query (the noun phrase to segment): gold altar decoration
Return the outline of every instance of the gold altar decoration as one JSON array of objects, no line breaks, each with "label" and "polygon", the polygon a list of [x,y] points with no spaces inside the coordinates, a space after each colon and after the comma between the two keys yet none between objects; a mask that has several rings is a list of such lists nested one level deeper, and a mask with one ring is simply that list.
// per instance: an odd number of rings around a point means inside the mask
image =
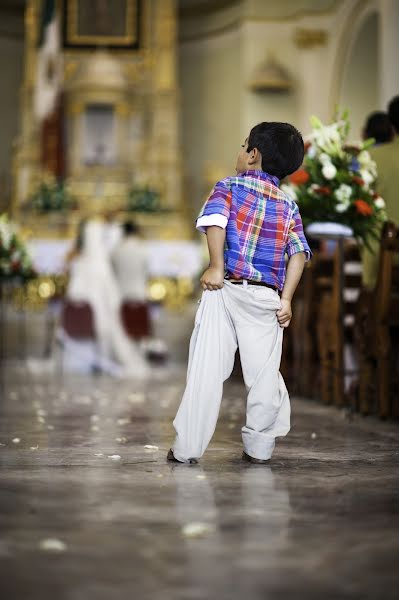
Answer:
[{"label": "gold altar decoration", "polygon": [[317,46],[324,46],[327,44],[328,36],[327,31],[320,29],[310,29],[298,28],[295,32],[294,37],[294,41],[297,47],[303,49],[309,49],[313,48]]},{"label": "gold altar decoration", "polygon": [[249,84],[250,89],[255,92],[287,92],[291,90],[293,86],[293,80],[285,67],[273,56],[269,55],[265,61],[256,68]]},{"label": "gold altar decoration", "polygon": [[91,46],[106,45],[110,47],[137,47],[139,42],[139,26],[138,22],[140,11],[140,0],[122,0],[104,3],[103,0],[93,0],[89,3],[81,0],[64,0],[63,4],[64,14],[65,42],[67,46]]},{"label": "gold altar decoration", "polygon": [[[61,275],[42,275],[22,285],[17,286],[12,290],[11,301],[13,305],[16,309],[42,310],[46,308],[50,302],[64,297],[68,283],[68,277],[65,273]],[[147,287],[147,301],[154,304],[161,304],[168,309],[178,311],[188,304],[186,303],[194,298],[197,291],[192,279],[184,277],[175,278],[165,277],[154,277],[149,279]]]},{"label": "gold altar decoration", "polygon": [[[36,81],[37,43],[42,2],[38,0],[27,0],[25,26],[26,33],[24,77],[21,93],[20,133],[16,141],[13,166],[13,216],[37,237],[54,238],[73,237],[80,219],[112,211],[123,219],[129,189],[133,187],[148,186],[160,193],[162,209],[168,209],[168,214],[136,214],[135,218],[142,229],[145,238],[186,239],[192,235],[188,220],[188,211],[183,204],[181,184],[182,179],[178,119],[179,92],[177,81],[176,34],[177,0],[139,0],[141,9],[136,12],[136,2],[127,2],[128,26],[134,28],[134,18],[138,18],[137,48],[125,48],[113,49],[111,44],[103,45],[108,40],[97,39],[95,49],[69,45],[65,38],[62,50],[64,75],[62,95],[64,129],[66,136],[64,147],[65,178],[72,195],[76,197],[79,208],[66,216],[59,228],[49,218],[25,213],[21,209],[46,174],[41,167],[41,132],[33,111],[33,97]],[[73,12],[63,11],[59,2],[60,17],[66,14],[73,31]],[[79,10],[78,1],[68,2],[68,8]],[[65,36],[68,23],[63,23],[61,28]],[[98,5],[110,7],[109,1]]]}]

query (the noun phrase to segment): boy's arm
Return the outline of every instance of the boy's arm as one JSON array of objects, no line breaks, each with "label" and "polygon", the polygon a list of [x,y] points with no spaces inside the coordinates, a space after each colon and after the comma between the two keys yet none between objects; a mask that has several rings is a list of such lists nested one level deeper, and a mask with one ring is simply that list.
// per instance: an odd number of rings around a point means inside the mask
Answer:
[{"label": "boy's arm", "polygon": [[203,290],[209,290],[211,291],[223,288],[224,274],[224,247],[226,234],[226,230],[217,226],[209,226],[206,231],[208,248],[210,257],[210,262],[209,266],[203,274],[200,280]]},{"label": "boy's arm", "polygon": [[291,302],[294,294],[303,272],[306,258],[305,252],[300,252],[292,255],[288,262],[285,281],[281,297],[281,308],[277,313],[277,318],[280,326],[285,328],[289,326],[292,316]]}]

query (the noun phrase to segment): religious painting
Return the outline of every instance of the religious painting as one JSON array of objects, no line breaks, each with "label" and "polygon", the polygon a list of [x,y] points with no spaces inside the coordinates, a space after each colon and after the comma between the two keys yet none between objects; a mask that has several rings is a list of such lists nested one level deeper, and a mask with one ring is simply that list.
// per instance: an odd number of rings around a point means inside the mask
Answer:
[{"label": "religious painting", "polygon": [[81,48],[107,47],[113,49],[138,49],[139,43],[140,0],[64,0],[64,46],[69,47]]}]

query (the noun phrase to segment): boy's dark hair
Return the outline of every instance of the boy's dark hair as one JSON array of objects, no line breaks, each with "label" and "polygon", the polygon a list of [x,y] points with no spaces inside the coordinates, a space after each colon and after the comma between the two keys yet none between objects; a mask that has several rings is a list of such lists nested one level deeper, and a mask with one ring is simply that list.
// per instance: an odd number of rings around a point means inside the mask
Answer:
[{"label": "boy's dark hair", "polygon": [[279,122],[262,122],[252,128],[248,140],[248,147],[247,152],[251,151],[255,148],[262,154],[262,170],[281,179],[294,172],[299,168],[303,161],[304,153],[304,145],[302,137],[298,130],[290,124]]},{"label": "boy's dark hair", "polygon": [[129,220],[123,223],[123,231],[125,236],[134,235],[139,233],[139,228],[136,223],[131,220]]},{"label": "boy's dark hair", "polygon": [[394,128],[396,133],[399,134],[399,95],[393,98],[390,102],[388,106],[388,115],[391,122]]},{"label": "boy's dark hair", "polygon": [[393,137],[393,127],[388,114],[381,111],[378,111],[371,113],[367,119],[365,127],[364,132],[366,139],[370,138],[374,138],[377,144],[390,142]]}]

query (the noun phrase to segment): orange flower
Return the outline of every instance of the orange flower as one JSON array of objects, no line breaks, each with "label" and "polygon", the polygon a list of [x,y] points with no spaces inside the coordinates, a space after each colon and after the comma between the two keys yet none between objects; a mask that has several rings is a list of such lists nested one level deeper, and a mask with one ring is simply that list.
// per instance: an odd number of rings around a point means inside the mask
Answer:
[{"label": "orange flower", "polygon": [[358,212],[362,215],[365,216],[369,216],[373,213],[373,209],[372,208],[368,203],[361,199],[357,199],[354,203]]},{"label": "orange flower", "polygon": [[299,169],[290,176],[290,182],[294,184],[299,185],[306,183],[309,179],[310,177],[308,172],[303,169]]}]

